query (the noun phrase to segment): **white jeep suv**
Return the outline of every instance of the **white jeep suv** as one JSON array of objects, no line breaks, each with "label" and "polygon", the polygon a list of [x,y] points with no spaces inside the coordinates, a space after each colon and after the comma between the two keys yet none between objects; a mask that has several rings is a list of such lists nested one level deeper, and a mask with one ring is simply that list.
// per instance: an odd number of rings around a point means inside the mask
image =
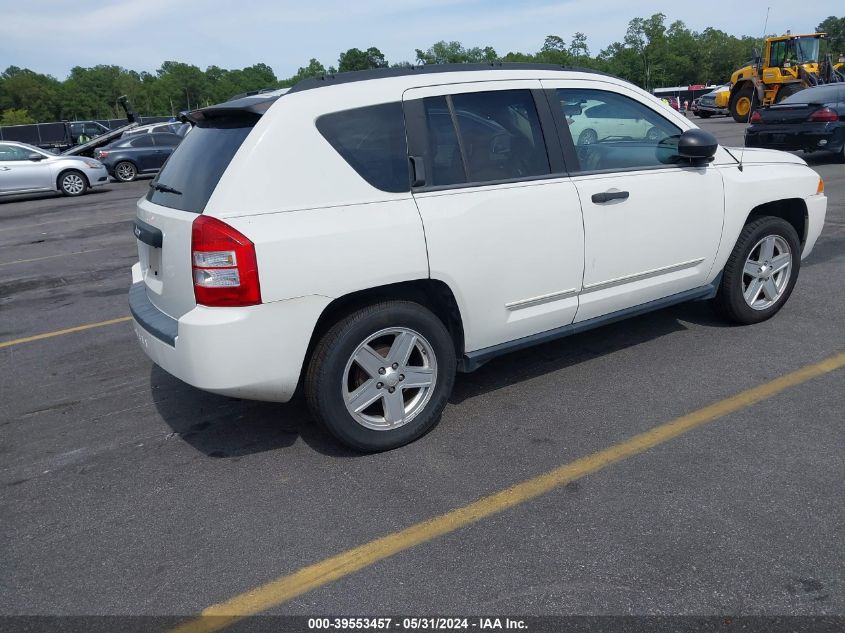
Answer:
[{"label": "white jeep suv", "polygon": [[[768,319],[784,305],[798,277],[801,259],[812,250],[823,224],[827,202],[819,176],[792,154],[763,150],[730,150],[649,94],[626,82],[600,73],[547,66],[502,64],[447,66],[366,71],[303,81],[285,94],[260,94],[197,110],[189,115],[196,126],[174,153],[138,205],[135,226],[140,262],[134,266],[130,303],[140,344],[155,363],[192,386],[229,396],[285,403],[301,385],[313,413],[342,442],[367,452],[392,448],[416,439],[437,424],[458,371],[471,371],[495,356],[687,300],[710,299],[730,320],[749,324]],[[623,133],[602,133],[580,145],[569,129],[585,107],[600,115],[605,130],[617,124]]]}]

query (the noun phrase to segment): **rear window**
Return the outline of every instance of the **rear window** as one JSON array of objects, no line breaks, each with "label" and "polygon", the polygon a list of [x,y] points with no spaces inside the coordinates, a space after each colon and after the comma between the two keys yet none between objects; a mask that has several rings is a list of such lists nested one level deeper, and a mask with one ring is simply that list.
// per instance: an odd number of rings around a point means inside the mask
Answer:
[{"label": "rear window", "polygon": [[257,117],[232,119],[216,119],[200,122],[181,142],[161,170],[153,183],[164,185],[179,192],[175,193],[155,190],[151,187],[147,195],[147,200],[169,208],[198,213],[202,213],[218,182],[235,154],[257,121]]},{"label": "rear window", "polygon": [[409,192],[410,188],[403,110],[400,103],[396,102],[347,110],[324,115],[318,118],[316,124],[318,131],[360,176],[373,186],[387,192]]},{"label": "rear window", "polygon": [[832,103],[839,101],[839,94],[840,88],[836,85],[830,85],[818,87],[808,88],[800,91],[783,99],[780,103],[791,104],[796,104],[817,103],[821,104]]}]

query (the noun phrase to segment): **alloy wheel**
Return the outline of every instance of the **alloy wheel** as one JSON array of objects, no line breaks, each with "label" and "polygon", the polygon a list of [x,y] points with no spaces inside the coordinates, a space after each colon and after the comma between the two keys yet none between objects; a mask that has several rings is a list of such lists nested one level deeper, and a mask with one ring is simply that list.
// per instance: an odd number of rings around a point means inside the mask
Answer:
[{"label": "alloy wheel", "polygon": [[743,295],[747,304],[754,310],[765,310],[774,305],[783,295],[788,285],[792,269],[792,253],[786,240],[778,235],[769,235],[762,238],[751,250],[746,260],[743,270]]},{"label": "alloy wheel", "polygon": [[65,192],[70,195],[77,195],[83,192],[85,187],[85,184],[81,176],[74,174],[67,174],[62,180],[62,187]]},{"label": "alloy wheel", "polygon": [[421,334],[408,328],[396,327],[381,330],[371,335],[354,350],[346,365],[343,375],[342,394],[347,410],[356,422],[367,428],[375,430],[391,430],[407,424],[423,410],[431,397],[437,380],[437,363],[432,346]]},{"label": "alloy wheel", "polygon": [[135,169],[131,164],[127,163],[122,163],[118,165],[115,172],[118,178],[123,181],[128,181],[132,180],[135,176]]}]

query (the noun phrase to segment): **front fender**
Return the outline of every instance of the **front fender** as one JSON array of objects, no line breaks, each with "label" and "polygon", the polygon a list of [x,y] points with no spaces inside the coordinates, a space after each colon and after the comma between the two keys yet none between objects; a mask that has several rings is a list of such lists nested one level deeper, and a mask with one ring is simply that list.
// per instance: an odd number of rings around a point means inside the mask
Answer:
[{"label": "front fender", "polygon": [[725,216],[722,237],[710,276],[711,281],[723,269],[749,216],[762,205],[783,200],[797,200],[803,205],[805,213],[805,235],[799,235],[803,242],[802,259],[808,255],[821,231],[826,211],[826,197],[817,193],[819,175],[803,163],[785,162],[762,162],[762,155],[759,162],[745,162],[741,172],[736,165],[720,167],[724,183],[725,199]]}]

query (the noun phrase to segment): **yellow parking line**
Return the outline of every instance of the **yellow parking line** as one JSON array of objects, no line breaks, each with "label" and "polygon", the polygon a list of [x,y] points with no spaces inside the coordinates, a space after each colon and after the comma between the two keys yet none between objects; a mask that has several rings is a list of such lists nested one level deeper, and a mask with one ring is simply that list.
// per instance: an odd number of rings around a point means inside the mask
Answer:
[{"label": "yellow parking line", "polygon": [[624,441],[454,510],[369,542],[283,576],[204,610],[201,615],[173,629],[170,633],[207,633],[219,630],[247,616],[261,612],[336,580],[340,579],[377,562],[550,492],[571,482],[664,443],[705,424],[774,396],[790,388],[845,366],[845,353],[840,353],[818,363],[810,365],[651,429]]},{"label": "yellow parking line", "polygon": [[87,330],[110,325],[129,321],[132,317],[126,316],[104,321],[77,326],[61,330],[39,334],[27,337],[0,342],[0,348],[4,348],[31,342]]}]

